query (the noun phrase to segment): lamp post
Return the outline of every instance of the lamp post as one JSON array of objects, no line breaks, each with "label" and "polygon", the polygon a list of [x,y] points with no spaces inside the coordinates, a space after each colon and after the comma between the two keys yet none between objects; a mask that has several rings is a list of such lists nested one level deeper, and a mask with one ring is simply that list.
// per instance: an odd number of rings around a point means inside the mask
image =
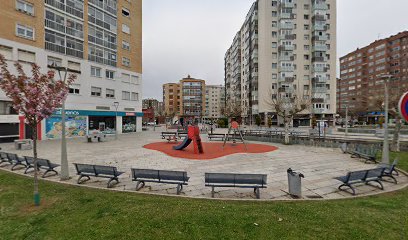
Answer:
[{"label": "lamp post", "polygon": [[[65,100],[64,100],[61,107],[61,122],[62,126],[61,141],[61,174],[60,178],[62,181],[70,179],[69,175],[69,171],[67,153],[66,132],[66,123],[65,104]],[[66,82],[66,80],[68,69],[65,67],[58,66],[54,66],[54,67],[58,72],[61,81]],[[64,77],[62,79],[61,71],[65,72],[64,73]]]},{"label": "lamp post", "polygon": [[115,140],[118,140],[118,124],[117,115],[119,104],[119,102],[114,102],[113,105],[115,108],[115,117],[116,115],[115,122],[116,126],[115,127]]},{"label": "lamp post", "polygon": [[385,111],[384,115],[385,120],[384,121],[384,135],[383,148],[382,159],[382,163],[389,164],[389,145],[388,126],[388,113],[389,103],[388,86],[388,82],[391,78],[393,76],[389,74],[385,74],[380,76],[383,80],[384,78],[384,89],[385,93],[384,97],[385,97],[384,103],[385,107],[384,111]]}]

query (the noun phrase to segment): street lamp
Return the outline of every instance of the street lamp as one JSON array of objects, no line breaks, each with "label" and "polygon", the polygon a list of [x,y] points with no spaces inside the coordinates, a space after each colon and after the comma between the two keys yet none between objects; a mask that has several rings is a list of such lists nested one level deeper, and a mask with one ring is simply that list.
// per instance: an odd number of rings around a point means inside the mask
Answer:
[{"label": "street lamp", "polygon": [[388,85],[387,86],[388,82],[391,79],[392,75],[388,74],[384,74],[380,76],[384,81],[385,101],[384,103],[385,107],[384,112],[385,110],[384,116],[385,114],[384,133],[383,148],[382,159],[382,163],[389,164],[389,146],[388,127],[388,112],[389,104]]},{"label": "street lamp", "polygon": [[118,115],[117,114],[118,112],[119,102],[114,102],[113,105],[115,108],[115,117],[116,115],[115,122],[116,126],[115,127],[115,140],[118,140],[118,125],[117,120],[118,122],[117,117]]},{"label": "street lamp", "polygon": [[[66,124],[65,103],[65,99],[62,103],[61,110],[61,122],[62,126],[61,141],[61,176],[60,178],[62,181],[70,179],[69,175],[69,171],[67,153],[66,132]],[[58,72],[61,81],[66,82],[67,72],[68,72],[68,68],[60,66],[55,66],[55,64],[53,64],[53,68],[55,68]],[[61,71],[65,72],[64,73],[64,77],[62,79]]]}]

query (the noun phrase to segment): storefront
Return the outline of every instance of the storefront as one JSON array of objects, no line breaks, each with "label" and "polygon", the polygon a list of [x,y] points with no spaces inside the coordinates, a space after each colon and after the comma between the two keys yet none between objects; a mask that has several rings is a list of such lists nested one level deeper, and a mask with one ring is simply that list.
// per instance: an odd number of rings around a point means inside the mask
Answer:
[{"label": "storefront", "polygon": [[[108,134],[115,134],[116,130],[120,133],[124,133],[137,132],[139,128],[141,132],[142,118],[143,114],[134,112],[119,112],[97,111],[75,110],[66,110],[66,137],[79,137],[87,135],[91,131],[96,130]],[[61,138],[62,128],[61,110],[58,110],[49,118],[45,120],[44,134],[47,139],[56,139]]]}]

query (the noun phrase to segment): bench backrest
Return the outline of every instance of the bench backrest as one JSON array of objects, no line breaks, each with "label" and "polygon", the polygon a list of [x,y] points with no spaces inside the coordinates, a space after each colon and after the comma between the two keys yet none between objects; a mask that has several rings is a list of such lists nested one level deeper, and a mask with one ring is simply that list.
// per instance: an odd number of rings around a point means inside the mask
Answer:
[{"label": "bench backrest", "polygon": [[185,182],[189,179],[187,175],[187,172],[179,171],[156,170],[150,169],[133,169],[132,167],[132,177],[137,180],[138,179],[155,179],[160,180],[177,181],[181,181]]},{"label": "bench backrest", "polygon": [[11,153],[7,153],[7,156],[9,160],[14,160],[18,161],[19,160],[17,154]]},{"label": "bench backrest", "polygon": [[3,159],[7,159],[7,153],[5,152],[0,152],[0,158]]},{"label": "bench backrest", "polygon": [[367,170],[367,174],[365,179],[367,180],[368,179],[373,179],[380,178],[382,175],[385,169],[386,168],[375,168],[377,169],[373,169]]},{"label": "bench backrest", "polygon": [[244,174],[222,173],[205,173],[205,182],[208,183],[229,184],[227,183],[234,184],[246,184],[261,185],[263,186],[267,184],[267,175],[259,174]]},{"label": "bench backrest", "polygon": [[98,175],[107,175],[118,176],[117,168],[115,167],[110,166],[94,165],[95,173]]},{"label": "bench backrest", "polygon": [[82,164],[74,163],[76,169],[78,174],[83,173],[96,174],[95,171],[94,166],[92,165],[86,164]]},{"label": "bench backrest", "polygon": [[27,165],[33,164],[34,162],[34,158],[33,157],[25,156],[24,155],[25,162],[26,160]]},{"label": "bench backrest", "polygon": [[37,161],[38,166],[45,166],[49,167],[50,165],[50,161],[47,159],[38,158]]},{"label": "bench backrest", "polygon": [[357,171],[349,172],[347,176],[346,182],[351,182],[359,180],[363,180],[365,179],[367,174],[367,170],[359,170],[361,171]]}]

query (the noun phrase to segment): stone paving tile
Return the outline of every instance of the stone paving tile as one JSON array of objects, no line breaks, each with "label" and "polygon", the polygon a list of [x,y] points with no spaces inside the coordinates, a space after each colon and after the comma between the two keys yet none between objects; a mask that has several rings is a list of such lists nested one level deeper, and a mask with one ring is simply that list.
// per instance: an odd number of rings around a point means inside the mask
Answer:
[{"label": "stone paving tile", "polygon": [[[144,144],[161,141],[160,134],[161,130],[157,128],[156,132],[151,131],[119,136],[119,140],[115,141],[112,136],[107,142],[97,143],[87,143],[84,138],[68,139],[68,158],[70,163],[69,168],[72,177],[68,183],[76,184],[77,177],[73,163],[85,163],[117,166],[119,170],[126,172],[119,177],[120,183],[116,185],[114,189],[135,191],[136,183],[131,180],[131,168],[142,168],[187,171],[190,178],[189,185],[185,186],[181,195],[192,197],[211,197],[211,187],[204,187],[204,172],[258,173],[268,174],[268,188],[260,190],[262,199],[293,199],[287,193],[288,189],[286,169],[291,168],[306,175],[302,180],[302,193],[305,199],[321,197],[328,199],[350,197],[351,193],[336,190],[341,183],[333,178],[345,175],[350,171],[374,168],[376,164],[366,164],[361,160],[352,158],[347,154],[343,154],[339,149],[319,148],[309,146],[272,144],[280,148],[274,152],[259,154],[236,154],[206,161],[182,159],[170,157],[160,152],[142,148]],[[60,163],[60,140],[45,140],[38,143],[39,157],[48,159],[55,163]],[[216,188],[215,197],[225,199],[229,198],[256,199],[252,189],[228,188]],[[146,183],[146,187],[141,189],[140,192],[176,195],[176,185],[170,185],[154,183]],[[32,150],[15,151],[13,143],[2,143],[0,147],[7,152],[13,152],[23,156],[32,156]],[[356,186],[358,195],[381,192],[378,187],[362,185]],[[385,182],[384,186],[387,191],[398,188],[402,185],[408,183],[408,177],[404,176],[397,177],[399,184]],[[81,185],[105,188],[108,180],[93,178]],[[47,179],[54,181],[59,181],[59,176],[54,176]],[[8,165],[2,169],[11,169]],[[205,135],[202,140],[207,140]],[[16,172],[22,173],[23,169]],[[170,147],[175,144],[169,144]]]}]

